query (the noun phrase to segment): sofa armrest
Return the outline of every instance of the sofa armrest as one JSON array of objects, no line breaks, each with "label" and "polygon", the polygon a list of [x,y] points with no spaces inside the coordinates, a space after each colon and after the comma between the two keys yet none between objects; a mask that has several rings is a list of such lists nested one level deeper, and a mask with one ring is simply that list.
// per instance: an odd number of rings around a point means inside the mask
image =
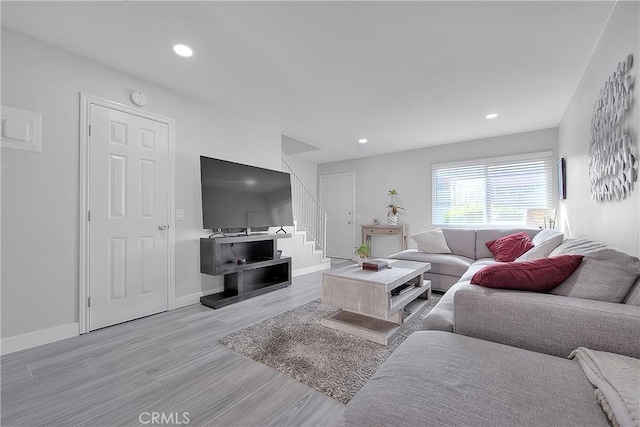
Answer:
[{"label": "sofa armrest", "polygon": [[460,334],[566,358],[571,351],[580,346],[640,358],[640,306],[605,302],[554,295],[519,291],[489,289],[473,285],[469,285],[454,294],[454,332]]}]

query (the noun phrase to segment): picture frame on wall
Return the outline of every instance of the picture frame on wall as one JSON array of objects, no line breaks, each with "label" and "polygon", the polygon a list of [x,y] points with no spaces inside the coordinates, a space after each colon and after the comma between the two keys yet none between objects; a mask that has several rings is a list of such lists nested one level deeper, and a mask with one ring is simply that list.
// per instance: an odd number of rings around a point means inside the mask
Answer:
[{"label": "picture frame on wall", "polygon": [[564,200],[567,198],[566,191],[566,163],[565,158],[561,158],[557,163],[558,183],[558,197],[560,200]]}]

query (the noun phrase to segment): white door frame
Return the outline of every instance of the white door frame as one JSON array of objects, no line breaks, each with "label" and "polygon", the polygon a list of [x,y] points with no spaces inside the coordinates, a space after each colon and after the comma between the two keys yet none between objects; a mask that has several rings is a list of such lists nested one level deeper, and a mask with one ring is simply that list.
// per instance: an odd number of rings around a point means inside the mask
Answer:
[{"label": "white door frame", "polygon": [[90,319],[88,307],[89,285],[89,247],[90,241],[88,220],[90,179],[89,142],[90,111],[92,104],[166,124],[169,130],[168,141],[168,184],[167,215],[169,226],[168,232],[167,271],[168,278],[167,303],[168,310],[172,310],[175,306],[175,196],[175,123],[173,119],[137,109],[109,100],[80,92],[80,168],[79,203],[79,333],[81,334],[89,332]]},{"label": "white door frame", "polygon": [[[322,187],[324,178],[332,178],[344,176],[351,176],[352,180],[352,195],[353,197],[351,209],[352,214],[351,227],[351,249],[355,248],[355,221],[356,213],[355,215],[356,199],[356,172],[345,172],[343,173],[327,174],[319,176],[319,200],[321,205],[323,205],[322,194]],[[354,259],[354,255],[352,255],[352,259]]]}]

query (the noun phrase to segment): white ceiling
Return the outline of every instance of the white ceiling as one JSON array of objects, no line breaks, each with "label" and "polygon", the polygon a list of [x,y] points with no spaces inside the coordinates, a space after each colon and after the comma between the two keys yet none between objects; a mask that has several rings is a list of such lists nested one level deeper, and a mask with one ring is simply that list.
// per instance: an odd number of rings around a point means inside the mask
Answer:
[{"label": "white ceiling", "polygon": [[[279,127],[283,134],[321,149],[297,155],[320,163],[557,126],[609,15],[614,3],[593,1],[401,2],[165,2],[145,1],[109,2],[75,1],[19,2],[1,1],[2,25],[126,72]],[[195,53],[191,59],[178,58],[171,50],[175,42],[190,45]],[[490,112],[501,113],[496,120],[483,119]],[[370,141],[364,146],[356,142],[362,137]]]}]

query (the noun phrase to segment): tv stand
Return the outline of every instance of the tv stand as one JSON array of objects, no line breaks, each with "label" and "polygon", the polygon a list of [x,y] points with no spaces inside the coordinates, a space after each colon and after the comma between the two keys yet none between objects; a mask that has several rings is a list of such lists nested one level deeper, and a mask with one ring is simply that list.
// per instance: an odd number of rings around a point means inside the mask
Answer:
[{"label": "tv stand", "polygon": [[[216,309],[243,300],[289,286],[291,282],[291,257],[285,257],[277,258],[277,239],[291,237],[291,234],[279,234],[257,235],[253,234],[240,236],[200,238],[200,255],[201,273],[217,276],[222,274],[224,288],[222,292],[204,296],[200,298],[201,304]],[[246,260],[239,264],[238,260]]]}]

